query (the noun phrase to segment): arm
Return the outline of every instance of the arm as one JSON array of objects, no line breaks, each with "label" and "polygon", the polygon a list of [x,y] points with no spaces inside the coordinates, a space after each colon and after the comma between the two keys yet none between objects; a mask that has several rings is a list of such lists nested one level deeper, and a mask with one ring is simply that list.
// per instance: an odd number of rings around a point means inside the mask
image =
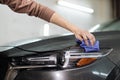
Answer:
[{"label": "arm", "polygon": [[92,45],[93,45],[95,41],[95,37],[90,33],[87,31],[81,29],[67,21],[61,16],[60,15],[56,13],[52,10],[47,7],[43,6],[44,5],[39,4],[33,0],[1,0],[1,1],[0,3],[8,5],[13,11],[20,13],[26,13],[31,16],[35,16],[43,19],[49,22],[53,23],[66,29],[74,33],[76,38],[82,41],[83,39],[88,46],[88,42],[87,40],[89,39]]},{"label": "arm", "polygon": [[95,39],[94,35],[87,31],[79,28],[76,26],[65,20],[63,17],[56,13],[54,13],[51,18],[50,21],[50,22],[62,27],[70,31],[76,35],[74,36],[78,39],[82,41],[83,39],[88,46],[88,38],[90,41],[92,46],[93,44],[94,46],[95,40]]}]

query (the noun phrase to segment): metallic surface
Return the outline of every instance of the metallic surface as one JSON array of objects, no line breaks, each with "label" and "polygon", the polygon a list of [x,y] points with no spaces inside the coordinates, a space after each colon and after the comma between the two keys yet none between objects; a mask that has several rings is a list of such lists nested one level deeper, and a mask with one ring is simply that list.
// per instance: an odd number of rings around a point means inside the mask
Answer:
[{"label": "metallic surface", "polygon": [[[26,56],[32,56],[36,55],[41,56],[50,55],[46,53],[42,53],[42,51],[57,50],[61,51],[62,50],[66,50],[70,49],[68,48],[67,47],[76,45],[75,40],[76,39],[72,36],[74,35],[60,37],[56,38],[47,39],[42,41],[35,42],[28,44],[20,46],[17,47],[19,48],[13,48],[13,49],[1,52],[1,54],[6,56],[10,58],[9,64],[10,63],[15,63],[14,65],[19,67],[14,67],[13,65],[11,69],[12,70],[17,70],[16,76],[13,76],[15,78],[12,80],[114,80],[117,75],[119,78],[120,66],[120,34],[119,36],[120,32],[118,31],[114,32],[110,31],[111,32],[102,32],[94,33],[96,37],[100,42],[100,48],[107,48],[105,47],[113,48],[113,51],[109,54],[103,57],[99,58],[94,62],[88,65],[81,67],[62,68],[57,67],[51,68],[43,68],[35,67],[32,65],[32,67],[28,67],[31,66],[31,65],[28,65],[24,66],[24,70],[23,68],[20,68],[19,65],[23,65],[25,63],[21,63],[21,59],[19,58]],[[7,79],[6,80],[11,76],[8,76],[13,74],[9,70],[8,71],[9,75],[7,75],[6,76]],[[51,53],[53,54],[56,52],[54,51],[55,52],[50,52],[51,55]],[[14,60],[10,60],[13,59],[14,57]],[[109,76],[113,75],[112,76],[112,77]],[[65,44],[66,42],[66,46]],[[33,67],[35,68],[32,68]]]}]

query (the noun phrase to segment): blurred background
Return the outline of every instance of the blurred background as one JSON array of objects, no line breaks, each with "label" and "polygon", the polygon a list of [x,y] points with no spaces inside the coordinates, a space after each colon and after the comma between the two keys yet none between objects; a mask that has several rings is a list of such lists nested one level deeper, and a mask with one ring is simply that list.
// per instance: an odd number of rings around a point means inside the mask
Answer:
[{"label": "blurred background", "polygon": [[[52,9],[58,13],[66,19],[79,27],[90,31],[94,26],[103,23],[113,20],[120,17],[120,4],[119,6],[120,1],[118,0],[36,0],[38,3],[43,4],[47,6]],[[0,45],[1,45],[15,41],[25,39],[37,37],[55,35],[67,34],[72,33],[58,26],[47,22],[41,19],[37,18],[33,16],[32,17],[27,15],[28,14],[21,14],[13,12],[8,6],[4,5],[0,5]],[[79,6],[79,10],[78,8]]]}]

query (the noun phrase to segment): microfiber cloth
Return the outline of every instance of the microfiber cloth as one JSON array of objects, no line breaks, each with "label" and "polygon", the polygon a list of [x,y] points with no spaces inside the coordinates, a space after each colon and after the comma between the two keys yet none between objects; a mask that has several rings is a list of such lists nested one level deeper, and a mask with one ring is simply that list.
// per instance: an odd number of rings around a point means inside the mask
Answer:
[{"label": "microfiber cloth", "polygon": [[[87,46],[84,41],[79,41],[81,40],[76,39],[76,41],[80,46],[81,47],[83,48],[85,52],[96,52],[100,51],[99,44],[99,42],[98,39],[92,47],[91,45]],[[89,45],[90,44],[90,41],[88,40]]]}]

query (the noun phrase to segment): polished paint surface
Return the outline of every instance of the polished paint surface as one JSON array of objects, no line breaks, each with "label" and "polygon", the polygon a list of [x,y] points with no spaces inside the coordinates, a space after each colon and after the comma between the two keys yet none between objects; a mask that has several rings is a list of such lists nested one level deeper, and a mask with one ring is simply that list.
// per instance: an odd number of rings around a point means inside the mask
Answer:
[{"label": "polished paint surface", "polygon": [[[113,50],[110,54],[105,57],[99,58],[91,64],[80,67],[62,68],[57,67],[51,68],[32,68],[18,69],[11,68],[14,69],[16,71],[18,71],[16,76],[15,76],[14,80],[113,80],[117,75],[116,73],[120,71],[118,67],[120,66],[120,53],[119,55],[120,49],[119,45],[120,43],[120,32],[118,31],[116,32],[112,31],[110,32],[100,32],[94,33],[96,37],[100,42],[100,48],[113,48]],[[75,41],[75,39],[72,34],[71,36],[67,36],[55,38],[45,40],[41,41],[39,41],[24,45],[20,46],[17,47],[7,51],[1,52],[1,54],[6,56],[10,57],[10,59],[17,56],[17,57],[15,60],[19,62],[19,58],[20,58],[23,56],[41,55],[45,55],[45,53],[41,53],[41,51],[56,50],[62,50],[69,49],[68,47],[77,45],[76,44]],[[108,78],[111,74],[112,76],[112,78]],[[17,63],[17,65],[15,66],[22,65]],[[48,53],[47,55],[49,55]],[[37,52],[34,52],[35,51]]]}]

